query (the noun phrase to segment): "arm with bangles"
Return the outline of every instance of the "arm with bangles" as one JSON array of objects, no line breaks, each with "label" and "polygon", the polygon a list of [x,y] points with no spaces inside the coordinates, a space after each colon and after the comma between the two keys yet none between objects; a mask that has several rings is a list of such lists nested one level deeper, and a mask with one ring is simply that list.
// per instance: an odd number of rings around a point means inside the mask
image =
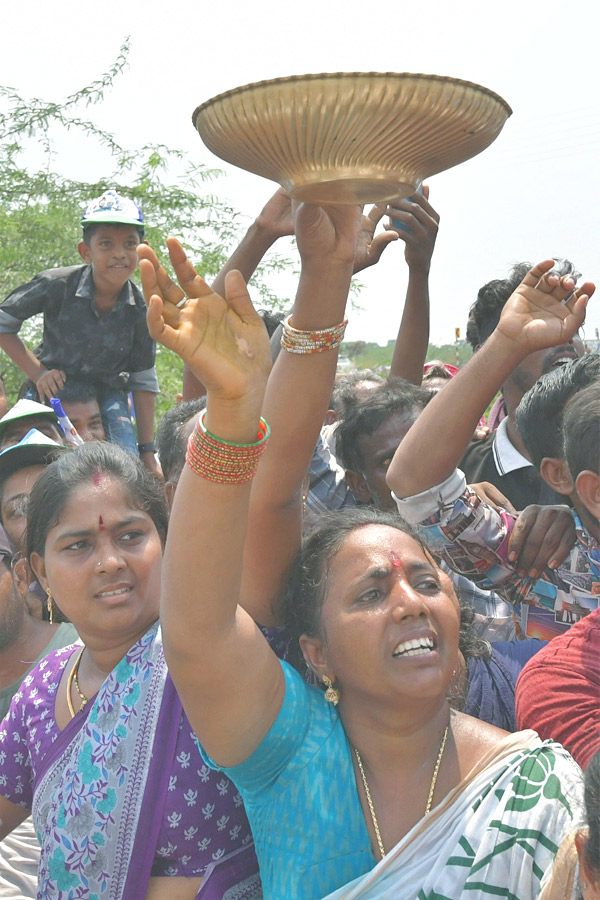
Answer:
[{"label": "arm with bangles", "polygon": [[[263,412],[272,429],[272,436],[254,481],[250,505],[250,529],[246,540],[242,597],[242,605],[261,625],[277,624],[279,601],[293,562],[300,548],[304,481],[327,410],[335,376],[339,344],[343,338],[345,309],[361,223],[360,208],[346,206],[322,208],[303,203],[295,211],[295,229],[302,265],[299,286],[290,319],[293,330],[285,328],[283,338],[286,349],[279,353],[268,381]],[[301,332],[323,332],[314,340]]]},{"label": "arm with bangles", "polygon": [[405,244],[405,258],[409,271],[409,278],[401,322],[394,349],[390,370],[390,377],[401,377],[413,384],[421,385],[429,340],[429,272],[439,224],[439,215],[429,203],[429,188],[423,185],[423,195],[418,194],[403,200],[390,202],[386,213],[392,221],[404,224],[404,229],[391,225],[385,226],[388,231],[394,231]]},{"label": "arm with bangles", "polygon": [[[169,668],[191,722],[208,753],[223,765],[233,765],[247,758],[269,729],[279,710],[285,690],[281,666],[251,618],[238,603],[242,594],[243,558],[250,501],[250,482],[222,484],[200,476],[185,466],[174,502],[167,545],[161,619]],[[148,324],[153,337],[179,354],[208,389],[206,427],[220,439],[237,443],[253,442],[256,438],[270,358],[269,344],[260,317],[254,312],[240,273],[229,273],[226,280],[227,302],[213,293],[200,279],[176,242],[171,241],[168,248],[182,288],[191,299],[180,309],[165,300],[181,298],[148,247],[140,250],[143,292],[150,301]],[[324,288],[341,302],[348,292],[359,216],[357,209],[325,210],[308,206],[299,208],[296,221],[303,264],[299,293],[304,309],[296,324],[299,329],[313,326],[309,294]],[[282,562],[272,550],[265,563],[265,579],[282,570]],[[307,359],[289,354],[293,380]],[[270,406],[275,417],[286,411],[281,397]],[[255,527],[266,532],[271,526],[256,521]],[[329,319],[324,325],[338,324]]]},{"label": "arm with bangles", "polygon": [[[217,296],[197,274],[177,241],[168,239],[169,254],[181,288],[189,298],[181,308],[176,307],[178,295],[149,247],[141,251],[140,273],[148,307],[148,328],[153,338],[178,354],[207,389],[206,429],[215,437],[219,453],[204,453],[205,477],[197,454],[184,467],[173,503],[164,560],[160,618],[168,668],[191,724],[209,754],[226,766],[244,760],[261,740],[277,714],[284,695],[284,676],[278,660],[250,616],[238,605],[241,586],[243,550],[247,529],[251,481],[239,474],[227,481],[228,461],[237,469],[255,450],[248,446],[257,441],[259,422],[271,359],[265,326],[252,306],[241,274],[235,271],[228,273],[225,284],[226,299]],[[212,438],[196,430],[191,446],[205,445]],[[245,474],[252,477],[251,465]]]}]

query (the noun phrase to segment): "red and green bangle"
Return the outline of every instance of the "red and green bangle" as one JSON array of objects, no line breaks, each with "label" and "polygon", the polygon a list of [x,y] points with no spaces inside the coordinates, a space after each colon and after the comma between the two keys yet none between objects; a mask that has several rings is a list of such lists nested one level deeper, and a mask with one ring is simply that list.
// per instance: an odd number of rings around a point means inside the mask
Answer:
[{"label": "red and green bangle", "polygon": [[198,475],[213,482],[227,484],[238,484],[250,481],[255,475],[259,460],[267,444],[270,434],[270,428],[267,422],[261,417],[257,441],[252,443],[237,443],[222,439],[207,430],[204,423],[206,410],[203,410],[196,427],[189,438],[186,456],[187,465]]}]

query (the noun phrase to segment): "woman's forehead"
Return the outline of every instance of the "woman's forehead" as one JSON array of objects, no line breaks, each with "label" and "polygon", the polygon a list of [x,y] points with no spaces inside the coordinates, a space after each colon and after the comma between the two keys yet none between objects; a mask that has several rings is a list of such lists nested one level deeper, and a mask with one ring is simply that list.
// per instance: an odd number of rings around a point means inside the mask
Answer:
[{"label": "woman's forehead", "polygon": [[391,554],[402,562],[411,560],[426,561],[431,564],[431,559],[424,551],[420,544],[412,536],[401,530],[388,525],[372,523],[362,526],[351,532],[344,540],[332,562],[335,567],[336,558],[343,557],[344,565],[347,565],[348,557],[354,557],[357,563],[364,558],[387,560],[392,559]]},{"label": "woman's forehead", "polygon": [[109,527],[110,523],[124,518],[135,517],[148,518],[147,513],[132,505],[131,501],[124,487],[118,479],[104,473],[95,475],[88,481],[75,487],[67,498],[56,525],[64,524],[68,520],[88,520],[100,527]]}]

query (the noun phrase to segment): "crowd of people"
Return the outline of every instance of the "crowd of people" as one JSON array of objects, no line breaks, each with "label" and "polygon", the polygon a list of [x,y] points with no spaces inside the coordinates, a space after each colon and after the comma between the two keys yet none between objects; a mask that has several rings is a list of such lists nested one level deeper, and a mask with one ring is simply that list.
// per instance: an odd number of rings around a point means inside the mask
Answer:
[{"label": "crowd of people", "polygon": [[[47,270],[13,291],[0,307],[0,346],[24,373],[23,387],[12,407],[0,396],[0,779],[0,898],[70,900],[450,900],[501,897],[523,900],[593,900],[600,892],[600,357],[588,349],[580,333],[594,288],[565,260],[522,263],[482,287],[470,311],[467,332],[474,356],[462,369],[428,358],[429,273],[440,221],[425,186],[421,194],[371,208],[293,204],[281,188],[272,196],[211,286],[201,279],[176,238],[166,240],[174,281],[144,238],[143,214],[135,203],[110,189],[87,205],[82,219],[81,266]],[[388,378],[367,370],[336,374],[351,277],[403,245],[409,280]],[[302,264],[294,306],[282,317],[254,310],[246,285],[269,246],[293,233]],[[182,394],[154,427],[156,342],[184,360]],[[17,336],[25,319],[43,314],[42,343],[32,351]],[[142,291],[130,281],[139,263]]]}]

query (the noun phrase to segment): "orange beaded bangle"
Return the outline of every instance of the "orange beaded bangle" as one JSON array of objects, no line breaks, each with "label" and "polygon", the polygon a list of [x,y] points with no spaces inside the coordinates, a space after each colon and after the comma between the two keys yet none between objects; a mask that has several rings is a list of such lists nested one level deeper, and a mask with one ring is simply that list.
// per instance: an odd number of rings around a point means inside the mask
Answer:
[{"label": "orange beaded bangle", "polygon": [[269,424],[261,417],[257,441],[249,444],[237,443],[221,439],[207,430],[204,424],[206,409],[201,415],[197,425],[189,438],[186,456],[187,465],[198,475],[213,482],[227,484],[238,484],[248,482],[254,477],[260,457],[264,450],[270,436]]}]

